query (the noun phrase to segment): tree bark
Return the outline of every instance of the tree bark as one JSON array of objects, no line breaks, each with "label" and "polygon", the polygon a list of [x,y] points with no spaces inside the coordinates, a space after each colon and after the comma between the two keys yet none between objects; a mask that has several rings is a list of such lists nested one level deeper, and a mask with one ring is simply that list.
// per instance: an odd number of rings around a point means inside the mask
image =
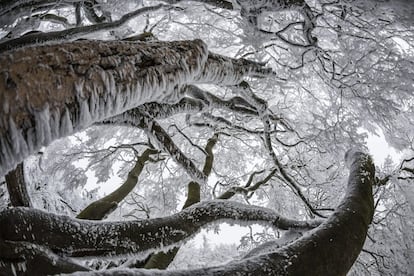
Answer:
[{"label": "tree bark", "polygon": [[81,220],[49,213],[40,210],[18,207],[2,211],[0,215],[0,238],[6,241],[27,242],[41,245],[49,248],[56,253],[74,257],[91,256],[112,256],[133,253],[149,254],[162,248],[168,248],[191,237],[205,225],[222,219],[232,220],[236,223],[240,221],[256,221],[282,229],[312,229],[322,222],[318,220],[304,221],[291,220],[281,216],[270,209],[226,201],[207,201],[192,206],[174,215],[166,217],[143,220],[120,222],[98,222],[86,220]]},{"label": "tree bark", "polygon": [[19,206],[24,207],[32,207],[32,205],[29,194],[28,192],[24,175],[24,167],[23,163],[19,163],[16,168],[8,173],[5,177],[6,182],[9,195],[12,206],[17,207]]},{"label": "tree bark", "polygon": [[47,248],[29,243],[4,241],[0,237],[0,275],[4,276],[15,275],[23,276],[44,275],[51,275],[63,273],[71,273],[79,271],[88,271],[89,269],[77,263],[71,259],[66,257],[57,255]]}]

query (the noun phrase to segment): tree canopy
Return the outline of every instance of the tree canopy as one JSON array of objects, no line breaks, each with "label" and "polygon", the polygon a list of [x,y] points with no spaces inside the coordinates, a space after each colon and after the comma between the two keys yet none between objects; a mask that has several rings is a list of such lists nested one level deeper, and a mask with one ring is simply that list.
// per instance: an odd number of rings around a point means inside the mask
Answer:
[{"label": "tree canopy", "polygon": [[[69,273],[80,275],[263,275],[408,275],[413,272],[414,246],[414,78],[414,7],[409,0],[278,0],[256,1],[246,0],[218,1],[179,0],[149,1],[73,0],[69,1],[3,0],[0,4],[0,236],[0,275],[39,275]],[[182,258],[192,259],[185,246],[201,230],[216,227],[222,222],[240,225],[261,224],[260,242],[251,233],[224,263],[204,257],[203,263],[185,266]],[[400,156],[377,161],[369,155],[368,137],[379,134]]]}]

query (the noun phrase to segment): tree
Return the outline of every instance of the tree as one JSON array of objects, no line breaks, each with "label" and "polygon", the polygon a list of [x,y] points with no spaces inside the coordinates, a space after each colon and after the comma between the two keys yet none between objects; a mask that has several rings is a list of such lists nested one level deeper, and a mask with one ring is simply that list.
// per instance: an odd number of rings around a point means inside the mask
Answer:
[{"label": "tree", "polygon": [[[412,89],[413,31],[408,1],[397,0],[393,3],[373,1],[316,1],[290,0],[260,1],[128,1],[120,5],[114,1],[86,1],[3,1],[0,5],[1,26],[4,37],[0,40],[0,152],[0,174],[4,176],[12,207],[0,210],[0,273],[25,275],[81,272],[100,275],[195,275],[204,274],[227,275],[345,275],[355,263],[354,272],[374,270],[387,273],[410,273],[409,262],[402,262],[391,270],[387,265],[394,256],[407,256],[414,243],[407,239],[390,254],[376,240],[386,240],[390,235],[398,241],[407,236],[414,219],[410,212],[398,214],[399,204],[409,204],[413,171],[412,129],[413,121]],[[163,271],[149,268],[167,269],[182,244],[202,228],[221,219],[237,223],[258,222],[279,230],[282,238],[268,241],[228,264],[187,270]],[[390,165],[376,171],[365,145],[366,131],[374,132],[380,128],[390,145],[405,151],[405,158],[398,166]],[[80,200],[74,191],[83,188],[92,171],[100,182],[106,182],[114,171],[124,183],[107,196],[90,195]],[[95,258],[96,263],[78,262],[80,257]],[[56,201],[62,211],[70,216],[57,215]],[[402,230],[397,234],[392,232],[393,226]],[[181,211],[180,199],[187,198]],[[346,153],[346,163],[339,155]]]}]

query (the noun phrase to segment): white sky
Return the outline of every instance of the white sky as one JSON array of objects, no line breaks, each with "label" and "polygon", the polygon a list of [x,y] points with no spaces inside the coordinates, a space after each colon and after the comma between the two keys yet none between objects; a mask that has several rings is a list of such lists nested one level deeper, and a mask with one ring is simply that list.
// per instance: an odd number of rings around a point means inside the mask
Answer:
[{"label": "white sky", "polygon": [[378,132],[378,136],[372,135],[369,134],[367,141],[367,145],[376,165],[381,166],[388,155],[392,156],[391,157],[394,161],[396,164],[401,158],[402,154],[397,152],[397,151],[390,147],[386,141],[382,131],[379,129],[376,131]]}]

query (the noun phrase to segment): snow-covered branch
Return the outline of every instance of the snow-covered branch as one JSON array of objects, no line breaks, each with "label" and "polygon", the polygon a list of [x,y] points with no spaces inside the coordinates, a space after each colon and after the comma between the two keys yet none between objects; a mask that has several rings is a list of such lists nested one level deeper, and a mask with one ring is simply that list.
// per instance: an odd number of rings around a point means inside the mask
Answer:
[{"label": "snow-covered branch", "polygon": [[148,136],[155,145],[160,149],[168,153],[189,175],[194,181],[201,183],[205,183],[206,179],[206,175],[200,170],[196,166],[192,160],[185,155],[168,134],[157,121],[140,112],[138,109],[134,109],[118,116],[115,116],[103,122],[103,124],[114,124],[135,127],[145,130]]},{"label": "snow-covered branch", "polygon": [[83,26],[70,28],[60,31],[47,32],[47,33],[40,32],[36,32],[25,35],[14,39],[10,39],[0,43],[0,52],[1,52],[29,45],[46,42],[63,40],[72,39],[85,35],[97,32],[99,31],[110,30],[117,28],[123,25],[135,17],[144,14],[148,12],[155,11],[166,6],[160,4],[160,5],[144,7],[123,15],[119,20],[111,22],[105,22],[92,25]]},{"label": "snow-covered branch", "polygon": [[0,212],[0,235],[4,240],[29,242],[46,246],[55,252],[69,256],[104,256],[132,253],[139,254],[147,254],[163,248],[175,245],[191,237],[201,229],[206,224],[223,220],[239,224],[244,224],[251,222],[266,224],[281,229],[311,229],[321,224],[321,220],[301,221],[291,220],[281,216],[270,209],[242,204],[228,201],[207,201],[192,206],[174,215],[167,217],[136,221],[118,222],[100,222],[80,220],[44,212],[40,210],[24,208],[14,208]]},{"label": "snow-covered branch", "polygon": [[89,269],[79,264],[70,258],[56,254],[46,247],[26,242],[13,242],[0,240],[0,272],[4,275],[22,275],[26,274],[35,275],[48,275],[64,273],[69,273],[79,271],[88,271]]}]

